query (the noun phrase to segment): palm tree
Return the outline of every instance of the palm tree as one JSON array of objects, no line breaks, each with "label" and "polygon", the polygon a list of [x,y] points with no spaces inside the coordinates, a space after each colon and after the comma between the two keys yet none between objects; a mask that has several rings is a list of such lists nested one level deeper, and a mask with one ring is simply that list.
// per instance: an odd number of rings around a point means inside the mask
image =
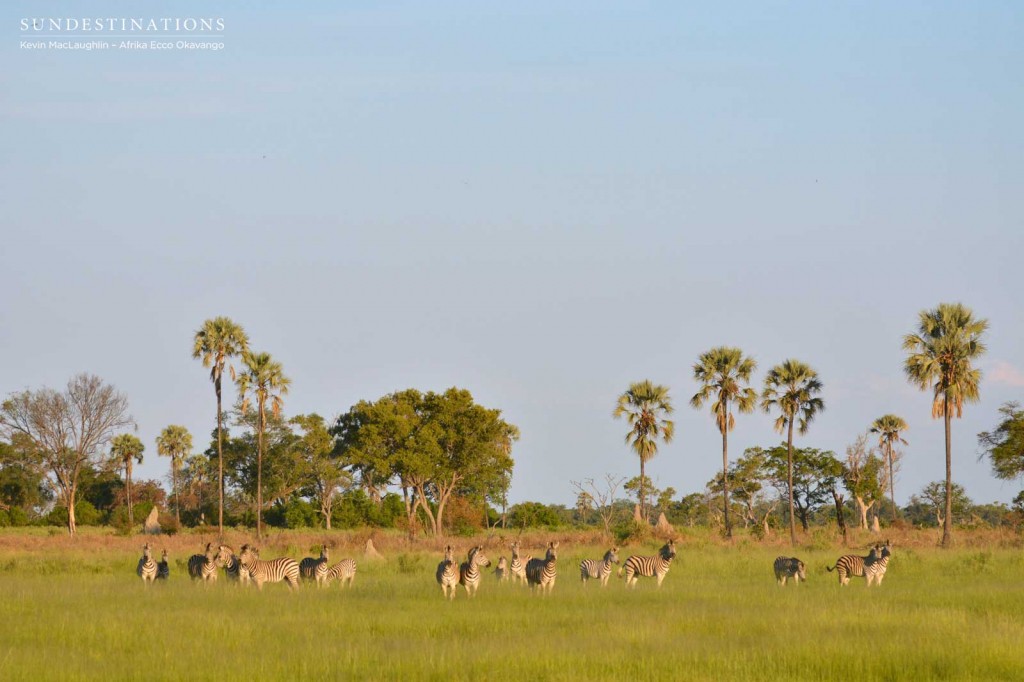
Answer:
[{"label": "palm tree", "polygon": [[238,390],[242,401],[241,412],[245,412],[249,405],[250,392],[256,401],[258,410],[257,433],[258,438],[257,485],[257,536],[261,538],[262,496],[262,472],[263,440],[266,424],[266,405],[269,400],[274,416],[279,416],[283,403],[282,396],[287,394],[291,380],[284,376],[281,364],[273,360],[269,353],[259,353],[255,354],[246,352],[242,357],[246,369],[238,378]]},{"label": "palm tree", "polygon": [[909,427],[904,419],[896,415],[888,414],[875,420],[870,429],[870,433],[879,434],[879,445],[886,454],[893,521],[897,519],[897,509],[894,497],[893,449],[896,442],[906,446],[907,442],[900,434]]},{"label": "palm tree", "polygon": [[756,361],[749,357],[745,357],[740,349],[722,346],[714,348],[701,355],[693,367],[694,379],[702,384],[700,390],[691,398],[690,405],[698,410],[708,401],[714,399],[711,410],[722,437],[723,479],[725,514],[725,537],[732,537],[729,515],[728,461],[728,432],[734,428],[735,420],[730,408],[730,402],[735,404],[741,413],[751,413],[756,405],[757,393],[747,385],[756,366]]},{"label": "palm tree", "polygon": [[619,397],[618,404],[613,413],[614,418],[625,416],[631,427],[624,440],[636,453],[640,458],[640,483],[638,495],[640,501],[642,516],[646,519],[645,488],[645,463],[657,454],[659,437],[666,444],[672,441],[674,433],[674,422],[664,418],[673,412],[667,387],[653,384],[648,380],[631,384],[629,389]]},{"label": "palm tree", "polygon": [[176,425],[170,425],[163,430],[156,440],[158,455],[171,457],[172,473],[172,484],[175,501],[176,522],[180,525],[180,501],[177,482],[178,471],[184,459],[190,452],[192,448],[192,436],[184,426]]},{"label": "palm tree", "polygon": [[788,494],[789,498],[789,519],[792,545],[796,546],[793,488],[793,430],[796,423],[801,435],[806,434],[810,423],[818,413],[825,410],[824,401],[816,395],[822,391],[822,383],[813,369],[799,360],[788,359],[770,370],[764,381],[761,406],[766,413],[770,413],[774,407],[781,413],[775,423],[775,430],[780,433],[787,431]]},{"label": "palm tree", "polygon": [[215,389],[217,405],[218,488],[219,494],[218,519],[219,535],[223,536],[224,487],[223,478],[222,409],[222,375],[226,364],[234,382],[235,376],[234,367],[227,362],[232,357],[248,352],[248,338],[242,327],[224,316],[205,321],[194,337],[193,358],[201,358],[203,366],[211,368],[210,377]]},{"label": "palm tree", "polygon": [[904,336],[903,349],[909,353],[905,361],[904,370],[908,380],[922,390],[933,389],[932,418],[944,418],[946,467],[946,502],[942,546],[948,547],[951,540],[952,477],[951,472],[951,416],[962,417],[964,402],[978,401],[981,371],[972,366],[972,361],[981,356],[986,349],[980,338],[989,326],[987,320],[975,319],[972,310],[959,303],[940,303],[936,309],[920,311],[918,333]]},{"label": "palm tree", "polygon": [[144,443],[134,435],[126,433],[117,436],[111,440],[111,458],[123,466],[125,472],[126,488],[126,499],[129,530],[134,526],[133,516],[132,483],[133,460],[141,465],[143,459]]}]

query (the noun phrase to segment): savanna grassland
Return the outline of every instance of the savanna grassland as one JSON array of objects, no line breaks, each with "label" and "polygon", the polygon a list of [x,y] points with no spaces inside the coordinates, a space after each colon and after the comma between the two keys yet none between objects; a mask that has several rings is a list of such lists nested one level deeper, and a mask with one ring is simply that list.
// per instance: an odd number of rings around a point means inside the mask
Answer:
[{"label": "savanna grassland", "polygon": [[[826,568],[843,551],[829,539],[813,537],[795,552],[780,544],[737,541],[730,546],[704,536],[680,536],[678,556],[660,591],[649,578],[630,592],[614,576],[607,589],[579,583],[578,560],[601,555],[606,547],[595,536],[561,536],[558,581],[551,598],[534,597],[525,586],[497,583],[490,571],[472,602],[461,591],[453,602],[444,601],[434,578],[441,542],[411,546],[396,536],[373,536],[382,559],[363,556],[364,534],[276,533],[261,544],[262,558],[307,556],[321,540],[336,545],[330,559],[356,556],[360,568],[352,590],[304,588],[293,595],[282,585],[242,590],[223,578],[209,588],[189,583],[186,559],[214,537],[188,534],[154,539],[157,557],[166,546],[172,559],[169,582],[145,588],[134,572],[144,538],[85,533],[76,539],[25,530],[0,532],[0,679],[518,679],[829,680],[1020,679],[1024,673],[1024,556],[1015,537],[963,539],[955,550],[935,549],[933,533],[896,537],[894,555],[882,587],[868,590],[861,578],[842,590]],[[778,554],[796,554],[808,564],[808,583],[779,589],[770,568]],[[481,538],[492,561],[508,553],[495,537]],[[547,536],[523,537],[524,550],[539,555]],[[622,548],[619,557],[655,551],[660,542]],[[463,557],[472,540],[451,540]],[[233,534],[226,539],[237,550],[248,538]]]}]

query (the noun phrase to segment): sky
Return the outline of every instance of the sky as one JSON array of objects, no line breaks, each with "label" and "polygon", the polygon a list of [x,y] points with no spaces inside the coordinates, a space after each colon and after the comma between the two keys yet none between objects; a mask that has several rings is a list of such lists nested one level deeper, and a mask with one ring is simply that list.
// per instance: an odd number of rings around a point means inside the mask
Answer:
[{"label": "sky", "polygon": [[[1024,7],[1018,2],[954,3],[396,2],[176,3],[172,14],[153,3],[12,2],[0,5],[0,223],[4,256],[0,271],[0,394],[63,384],[77,372],[93,372],[126,393],[147,451],[137,478],[165,477],[169,461],[156,456],[154,438],[168,424],[184,424],[201,444],[215,425],[215,401],[207,370],[190,357],[192,337],[204,319],[225,314],[246,327],[254,350],[271,352],[293,382],[284,410],[334,417],[356,402],[410,387],[436,391],[459,385],[520,428],[510,500],[572,504],[572,480],[637,475],[639,461],[623,442],[628,425],[611,417],[617,398],[634,381],[648,379],[671,388],[677,435],[646,468],[657,486],[699,492],[721,466],[721,439],[708,410],[692,410],[692,363],[714,345],[738,346],[757,360],[756,389],[771,365],[796,357],[819,371],[826,408],[796,444],[842,452],[881,415],[896,412],[910,424],[897,502],[944,476],[943,428],[930,417],[930,397],[904,380],[901,339],[916,328],[918,312],[944,302],[962,301],[990,323],[980,396],[953,425],[953,475],[976,502],[1012,501],[1022,483],[997,481],[979,455],[977,433],[996,427],[1003,402],[1024,399],[1024,338],[1019,261],[1024,243],[1024,42],[1020,38]],[[223,51],[22,50],[23,17],[223,17]],[[780,442],[769,415],[738,415],[729,454]]]}]

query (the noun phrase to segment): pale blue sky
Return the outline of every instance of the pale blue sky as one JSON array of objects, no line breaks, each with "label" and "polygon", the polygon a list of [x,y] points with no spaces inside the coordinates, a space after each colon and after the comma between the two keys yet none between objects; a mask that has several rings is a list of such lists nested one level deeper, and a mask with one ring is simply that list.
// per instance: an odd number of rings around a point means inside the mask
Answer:
[{"label": "pale blue sky", "polygon": [[[142,477],[163,476],[168,464],[155,456],[154,437],[166,424],[184,423],[201,443],[213,425],[214,399],[205,371],[189,356],[191,336],[204,318],[225,314],[247,327],[255,349],[274,353],[294,381],[286,411],[336,415],[358,400],[409,387],[438,390],[458,384],[521,427],[511,498],[572,503],[571,479],[638,472],[637,460],[621,442],[627,426],[610,418],[617,395],[643,377],[672,387],[678,436],[649,466],[658,485],[699,491],[720,465],[720,438],[708,414],[689,409],[694,358],[716,344],[738,345],[758,359],[757,387],[769,365],[796,356],[821,372],[827,409],[799,444],[842,451],[876,416],[895,411],[911,424],[898,500],[944,476],[942,426],[929,418],[929,398],[903,380],[901,336],[914,328],[918,311],[944,301],[963,301],[992,322],[981,401],[954,425],[954,476],[976,501],[1011,500],[1021,485],[995,481],[977,457],[976,433],[995,425],[1002,402],[1024,398],[1019,262],[1024,242],[1024,46],[1020,3],[706,3],[705,7],[672,2],[488,3],[288,3],[287,11],[241,3],[179,3],[174,16],[224,16],[226,49],[219,53],[30,52],[18,49],[20,18],[36,16],[165,16],[130,4],[12,2],[0,6],[0,187],[5,255],[0,275],[0,393],[63,383],[77,371],[95,372],[127,393],[148,451]],[[769,416],[739,416],[730,451],[777,442]]]}]

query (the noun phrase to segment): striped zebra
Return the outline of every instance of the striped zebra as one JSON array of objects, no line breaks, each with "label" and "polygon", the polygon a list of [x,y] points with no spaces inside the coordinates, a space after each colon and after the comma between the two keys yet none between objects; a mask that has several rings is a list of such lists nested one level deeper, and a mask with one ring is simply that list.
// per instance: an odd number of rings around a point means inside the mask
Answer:
[{"label": "striped zebra", "polygon": [[144,584],[149,584],[156,580],[158,568],[157,563],[153,560],[151,548],[147,542],[143,549],[143,555],[140,559],[137,566],[137,573],[142,580]]},{"label": "striped zebra", "polygon": [[520,546],[518,541],[511,543],[511,558],[509,568],[512,578],[524,583],[528,582],[526,572],[526,566],[533,558],[528,555],[524,558],[520,556],[519,552]]},{"label": "striped zebra", "polygon": [[840,586],[848,585],[850,577],[865,577],[865,567],[873,563],[878,560],[881,548],[877,545],[871,549],[867,556],[851,555],[845,555],[838,558],[834,566],[826,568],[830,572],[837,569]]},{"label": "striped zebra", "polygon": [[[224,565],[228,579],[243,585],[247,585],[250,581],[250,575],[247,568],[242,565],[238,556],[234,554],[233,550],[230,546],[221,545],[219,548],[219,561]],[[258,558],[258,551],[255,556]]]},{"label": "striped zebra", "polygon": [[459,580],[459,572],[458,567],[454,560],[453,549],[449,544],[445,549],[445,553],[444,560],[438,564],[436,575],[436,579],[442,590],[445,597],[450,599],[454,599],[455,594]]},{"label": "striped zebra", "polygon": [[790,577],[798,585],[801,580],[806,581],[805,563],[794,557],[781,556],[775,559],[773,566],[778,585],[785,586]]},{"label": "striped zebra", "polygon": [[284,580],[291,589],[297,589],[299,585],[299,563],[288,557],[281,557],[271,560],[262,560],[258,558],[258,552],[248,545],[243,545],[239,559],[241,565],[247,569],[253,582],[261,590],[264,583],[269,582],[275,583]]},{"label": "striped zebra", "polygon": [[659,589],[670,567],[672,561],[676,555],[674,540],[669,540],[659,551],[656,556],[644,556],[632,555],[628,557],[619,572],[620,576],[625,576],[626,586],[635,588],[639,576],[650,577],[656,577]]},{"label": "striped zebra", "polygon": [[557,575],[557,552],[558,542],[553,542],[548,545],[545,559],[529,559],[526,568],[527,580],[531,589],[539,585],[541,594],[549,594],[553,589]]},{"label": "striped zebra", "polygon": [[499,582],[503,582],[509,580],[508,560],[503,556],[499,558],[495,571],[495,575]]},{"label": "striped zebra", "polygon": [[873,583],[880,586],[886,572],[888,563],[891,555],[891,543],[886,540],[886,544],[882,547],[880,555],[878,559],[870,564],[865,566],[864,570],[867,581],[867,586],[871,586]]},{"label": "striped zebra", "polygon": [[332,580],[338,580],[341,588],[345,587],[347,582],[349,587],[353,586],[357,568],[356,563],[354,559],[349,558],[342,560],[327,570],[323,581],[325,585]]},{"label": "striped zebra", "polygon": [[479,586],[481,579],[481,573],[479,569],[481,566],[486,567],[491,565],[490,560],[485,556],[483,546],[475,546],[469,550],[467,560],[459,565],[459,583],[464,586],[469,597],[473,597]]},{"label": "striped zebra", "polygon": [[190,557],[188,561],[188,574],[194,580],[200,580],[205,583],[210,582],[215,582],[217,579],[218,570],[217,560],[220,554],[213,551],[212,543],[207,543],[204,554],[195,554]]},{"label": "striped zebra", "polygon": [[157,563],[157,571],[156,580],[167,580],[169,577],[169,570],[168,553],[165,548],[162,552],[162,556],[161,561]]},{"label": "striped zebra", "polygon": [[609,578],[612,572],[612,564],[620,563],[617,555],[618,547],[613,547],[605,553],[602,560],[588,559],[583,560],[580,565],[581,580],[584,584],[590,579],[599,579],[602,586],[606,586]]},{"label": "striped zebra", "polygon": [[319,586],[326,577],[328,566],[329,552],[326,545],[322,545],[319,558],[308,557],[301,560],[300,565],[300,577],[306,580],[315,580]]}]

